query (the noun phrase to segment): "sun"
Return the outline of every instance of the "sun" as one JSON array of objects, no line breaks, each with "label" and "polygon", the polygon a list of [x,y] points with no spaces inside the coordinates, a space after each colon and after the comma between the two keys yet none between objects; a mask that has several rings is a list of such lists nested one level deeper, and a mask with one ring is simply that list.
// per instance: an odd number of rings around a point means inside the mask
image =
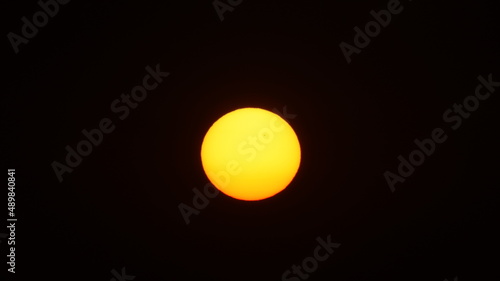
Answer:
[{"label": "sun", "polygon": [[217,120],[209,129],[204,137],[201,149],[201,160],[204,171],[211,183],[224,194],[237,199],[251,201],[262,200],[273,196],[285,189],[294,178],[300,165],[301,157],[300,143],[292,127],[277,114],[260,108],[241,108],[228,113]]}]

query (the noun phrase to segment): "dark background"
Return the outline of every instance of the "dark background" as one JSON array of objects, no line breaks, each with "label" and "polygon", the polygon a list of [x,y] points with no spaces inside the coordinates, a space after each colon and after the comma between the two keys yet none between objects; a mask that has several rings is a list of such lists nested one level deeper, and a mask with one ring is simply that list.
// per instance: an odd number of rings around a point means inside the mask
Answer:
[{"label": "dark background", "polygon": [[[499,81],[499,30],[497,1],[401,1],[404,8],[348,65],[339,47],[340,41],[353,44],[354,26],[363,27],[371,19],[370,10],[385,9],[388,1],[244,1],[220,21],[211,1],[178,1],[73,1],[60,7],[59,13],[15,54],[6,36],[8,32],[20,33],[22,16],[30,17],[40,9],[34,0],[3,4],[4,83],[2,93],[2,158],[5,168],[16,168],[16,280],[111,280],[113,268],[120,272],[122,267],[137,280],[280,280],[283,272],[312,254],[318,236],[342,244],[308,279],[312,280],[453,280],[497,279],[498,275],[498,167],[498,90],[454,132],[441,118],[444,111],[475,92],[478,74]],[[287,189],[272,198],[257,202],[239,201],[221,194],[186,225],[178,209],[180,202],[192,206],[193,188],[202,189],[207,182],[198,156],[204,134],[215,120],[231,110],[247,106],[284,110],[297,116],[289,121],[301,141],[302,161],[297,176]],[[387,170],[396,172],[399,154],[406,156],[415,149],[414,138],[428,138],[435,127],[444,128],[449,138],[403,183],[396,184],[396,191],[392,194],[382,174]],[[97,128],[101,118],[111,118],[116,127],[60,184],[51,167],[53,161],[64,163],[66,144],[73,147],[84,138],[80,130]],[[110,109],[110,103],[142,82],[147,64],[153,67],[159,63],[162,70],[172,73],[122,122]],[[3,238],[0,251],[5,261],[8,247]],[[3,261],[1,276],[12,277]]]}]

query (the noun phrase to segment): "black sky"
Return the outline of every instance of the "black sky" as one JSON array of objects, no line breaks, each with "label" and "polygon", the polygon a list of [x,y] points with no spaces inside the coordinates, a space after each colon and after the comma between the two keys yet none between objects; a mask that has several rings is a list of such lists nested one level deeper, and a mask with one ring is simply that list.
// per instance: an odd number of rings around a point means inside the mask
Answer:
[{"label": "black sky", "polygon": [[[7,273],[5,262],[0,275],[16,280],[48,277],[52,280],[110,280],[122,267],[137,280],[281,280],[284,272],[313,254],[319,236],[342,245],[310,275],[309,280],[453,280],[477,280],[498,277],[498,215],[498,89],[453,131],[442,114],[474,93],[480,75],[500,82],[499,59],[500,29],[496,1],[461,2],[401,1],[402,10],[348,63],[339,46],[342,41],[354,46],[354,29],[374,20],[369,11],[387,9],[387,1],[243,1],[220,20],[211,1],[73,1],[61,6],[57,14],[15,53],[7,35],[10,31],[20,35],[23,15],[30,19],[40,8],[35,1],[19,1],[4,8],[4,90],[2,96],[2,157],[5,168],[16,168],[17,239],[15,276]],[[182,203],[193,206],[193,187],[202,190],[207,181],[202,168],[199,153],[203,136],[214,121],[227,112],[242,107],[258,107],[297,115],[288,121],[298,135],[302,149],[302,163],[296,178],[284,192],[260,202],[237,201],[221,193],[186,224],[177,206]],[[448,136],[415,172],[391,191],[384,177],[384,171],[397,172],[399,154],[406,158],[416,147],[413,140],[429,138],[434,128],[442,128]],[[51,165],[55,160],[64,164],[67,144],[74,148],[84,137],[80,131],[96,129],[103,118],[111,119],[115,129],[59,183]],[[141,83],[147,68],[159,65],[161,70],[170,73],[123,121],[111,109],[112,102]],[[0,245],[3,260],[7,254],[6,239]]]}]

